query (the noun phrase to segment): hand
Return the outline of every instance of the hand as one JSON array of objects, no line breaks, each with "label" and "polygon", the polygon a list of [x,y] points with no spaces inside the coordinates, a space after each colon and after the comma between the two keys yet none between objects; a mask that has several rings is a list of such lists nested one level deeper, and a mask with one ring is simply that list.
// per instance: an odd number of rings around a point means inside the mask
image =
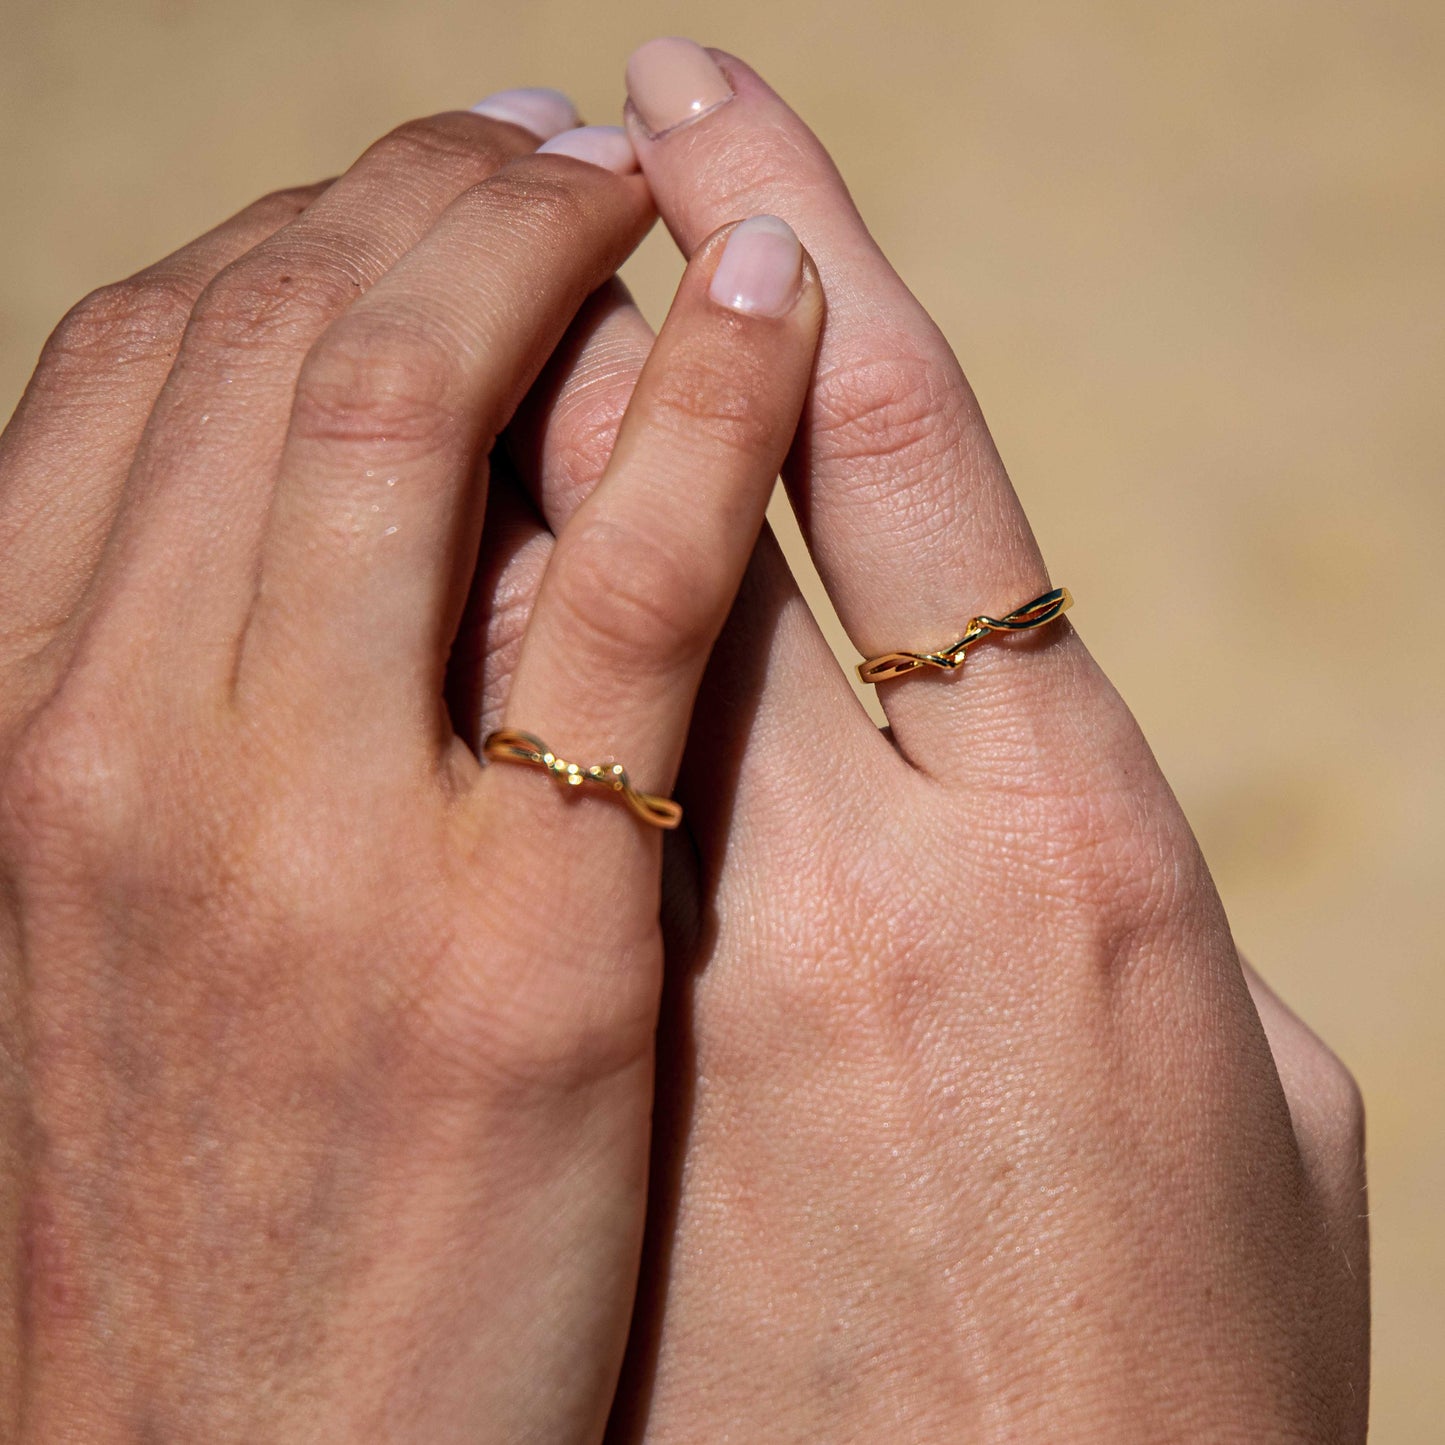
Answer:
[{"label": "hand", "polygon": [[[587,295],[610,277],[653,218],[623,136],[573,131],[547,156],[524,129],[474,113],[404,125],[332,184],[270,197],[131,281],[95,294],[60,325],[0,449],[0,1128],[0,1220],[21,1244],[1,1270],[0,1435],[19,1440],[590,1441],[602,1432],[625,1337],[642,1227],[659,977],[659,835],[607,796],[570,796],[524,765],[479,767],[443,708],[443,677],[473,573],[492,442]],[[456,686],[586,764],[613,753],[649,791],[669,791],[706,653],[727,611],[800,408],[822,311],[818,282],[786,226],[740,225],[700,249],[635,391],[606,476],[555,546],[499,470],[480,578],[516,580],[516,558],[536,559],[524,631],[494,657],[506,608],[483,584],[457,639]],[[542,464],[576,451],[590,424],[578,407],[540,445]]]},{"label": "hand", "polygon": [[[1185,822],[1132,719],[1069,625],[977,648],[959,677],[920,673],[883,690],[892,735],[880,735],[855,703],[773,546],[764,541],[708,674],[681,789],[701,860],[700,903],[679,926],[665,1018],[647,1287],[610,1439],[623,1440],[1362,1440],[1369,1345],[1360,1114],[1354,1083],[1326,1049],[1265,990],[1253,1003],[1217,896]],[[1030,530],[952,352],[871,242],[820,145],[757,76],[735,59],[669,40],[645,48],[630,66],[631,134],[660,211],[686,255],[723,219],[764,209],[789,219],[816,258],[831,301],[816,373],[786,476],[806,537],[842,619],[863,655],[950,643],[973,614],[1006,612],[1050,586]]]}]

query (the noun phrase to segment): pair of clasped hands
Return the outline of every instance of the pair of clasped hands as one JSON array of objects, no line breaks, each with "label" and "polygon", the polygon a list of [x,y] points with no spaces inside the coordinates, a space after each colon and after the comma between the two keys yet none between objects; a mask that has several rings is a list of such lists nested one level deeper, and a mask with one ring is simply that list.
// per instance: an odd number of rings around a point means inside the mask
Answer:
[{"label": "pair of clasped hands", "polygon": [[[520,90],[397,128],[334,180],[270,195],[138,275],[81,301],[54,333],[0,450],[0,1198],[5,1234],[0,1438],[24,1442],[578,1442],[1331,1441],[1363,1438],[1368,1341],[1360,1108],[1349,1074],[1242,965],[1197,846],[1133,721],[1067,621],[976,647],[956,675],[926,668],[882,687],[890,729],[872,726],[830,653],[762,519],[781,470],[823,579],[860,652],[936,648],[1050,588],[1033,536],[950,348],[872,242],[824,148],[758,75],[733,57],[669,38],[632,56],[625,127],[585,127],[556,92]],[[684,822],[666,835],[601,785],[566,786],[525,762],[481,760],[484,736],[520,728],[578,765],[617,759],[639,789],[679,799]],[[660,212],[689,264],[656,337],[613,276]]]}]

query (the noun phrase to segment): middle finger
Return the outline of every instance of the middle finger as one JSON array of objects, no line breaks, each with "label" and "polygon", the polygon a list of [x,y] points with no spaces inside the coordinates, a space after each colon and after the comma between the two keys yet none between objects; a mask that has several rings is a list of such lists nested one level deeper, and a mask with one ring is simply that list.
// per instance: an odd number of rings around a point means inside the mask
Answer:
[{"label": "middle finger", "polygon": [[602,131],[618,153],[591,152],[606,164],[541,154],[513,164],[458,198],[419,245],[323,335],[303,366],[261,566],[261,583],[244,650],[242,678],[256,666],[292,687],[297,679],[316,679],[331,703],[348,701],[372,716],[408,714],[427,732],[434,731],[441,676],[475,557],[484,487],[472,485],[475,459],[485,454],[585,298],[615,272],[653,220],[650,198],[623,135]]}]

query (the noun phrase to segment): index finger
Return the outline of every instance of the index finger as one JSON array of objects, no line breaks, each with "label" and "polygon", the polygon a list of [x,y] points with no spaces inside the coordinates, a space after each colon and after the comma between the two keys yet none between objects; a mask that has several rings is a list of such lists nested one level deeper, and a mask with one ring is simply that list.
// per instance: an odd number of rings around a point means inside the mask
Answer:
[{"label": "index finger", "polygon": [[[628,64],[628,125],[661,213],[685,254],[726,217],[766,209],[789,220],[815,259],[831,302],[800,438],[786,475],[802,529],[845,628],[864,657],[896,650],[933,651],[957,640],[975,615],[1001,617],[1050,589],[1038,547],[964,375],[947,342],[873,242],[828,154],[806,126],[752,70],[732,56],[679,39],[660,39],[639,48]],[[988,674],[1002,674],[1012,688],[1034,662],[995,645],[969,661],[970,683],[960,688],[935,671],[887,685],[880,694],[899,746],[911,759],[956,761],[973,740],[965,717],[976,718]]]}]

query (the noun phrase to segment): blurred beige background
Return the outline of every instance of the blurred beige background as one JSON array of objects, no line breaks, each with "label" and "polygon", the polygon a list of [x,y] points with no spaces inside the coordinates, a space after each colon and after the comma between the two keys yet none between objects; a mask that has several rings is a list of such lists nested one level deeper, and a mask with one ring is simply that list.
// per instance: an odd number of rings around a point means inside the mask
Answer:
[{"label": "blurred beige background", "polygon": [[[1058,577],[1075,589],[1077,623],[1138,712],[1201,835],[1246,953],[1354,1068],[1368,1096],[1376,1290],[1375,1440],[1397,1445],[1445,1439],[1445,1027],[1438,888],[1445,838],[1440,623],[1429,617],[1442,538],[1445,344],[1445,6],[1438,0],[1215,0],[1211,3],[877,0],[484,4],[439,0],[3,0],[0,15],[0,407],[6,414],[52,321],[72,299],[169,249],[263,190],[335,172],[375,134],[410,114],[468,103],[507,84],[549,83],[571,91],[591,120],[616,117],[626,53],[653,33],[685,33],[743,54],[792,100],[831,146],[881,241],[960,350]],[[629,278],[656,319],[678,269],[660,233],[632,264]]]}]

